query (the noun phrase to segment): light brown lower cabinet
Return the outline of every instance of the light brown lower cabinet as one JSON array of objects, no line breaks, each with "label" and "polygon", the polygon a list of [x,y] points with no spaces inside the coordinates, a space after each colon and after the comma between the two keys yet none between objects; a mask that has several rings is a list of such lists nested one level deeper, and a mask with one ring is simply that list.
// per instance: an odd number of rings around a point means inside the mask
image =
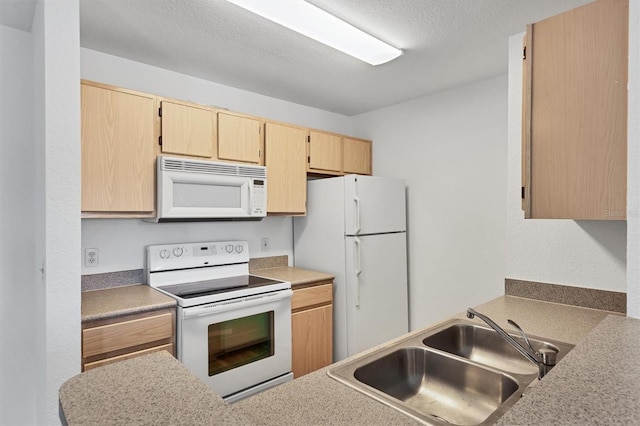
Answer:
[{"label": "light brown lower cabinet", "polygon": [[329,280],[323,284],[295,290],[292,299],[292,369],[295,379],[332,363],[333,341],[333,307],[332,303],[333,285]]},{"label": "light brown lower cabinet", "polygon": [[110,319],[89,322],[82,325],[82,371],[130,358],[158,351],[165,350],[175,356],[175,309],[163,309],[140,314],[128,315]]}]

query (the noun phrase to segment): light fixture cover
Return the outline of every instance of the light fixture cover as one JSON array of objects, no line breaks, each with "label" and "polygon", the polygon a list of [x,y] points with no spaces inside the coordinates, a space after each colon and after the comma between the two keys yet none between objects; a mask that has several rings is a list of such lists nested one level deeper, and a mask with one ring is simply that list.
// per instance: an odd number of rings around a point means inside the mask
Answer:
[{"label": "light fixture cover", "polygon": [[402,50],[397,49],[349,24],[313,5],[303,0],[278,0],[274,1],[262,0],[226,0],[234,4],[281,25],[361,60],[372,65],[379,65],[391,61],[402,54]]}]

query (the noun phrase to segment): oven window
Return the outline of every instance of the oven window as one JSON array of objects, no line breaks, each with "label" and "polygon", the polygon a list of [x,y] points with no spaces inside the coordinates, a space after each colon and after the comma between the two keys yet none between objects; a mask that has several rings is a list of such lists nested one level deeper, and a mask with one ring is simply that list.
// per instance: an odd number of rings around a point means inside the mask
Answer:
[{"label": "oven window", "polygon": [[208,325],[209,372],[210,376],[269,357],[274,355],[274,311],[267,312],[214,324]]}]

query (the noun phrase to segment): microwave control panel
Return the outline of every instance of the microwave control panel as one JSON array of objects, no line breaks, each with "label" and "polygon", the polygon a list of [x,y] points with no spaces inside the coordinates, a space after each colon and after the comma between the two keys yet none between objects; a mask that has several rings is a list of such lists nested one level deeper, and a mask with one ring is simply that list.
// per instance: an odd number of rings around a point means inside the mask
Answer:
[{"label": "microwave control panel", "polygon": [[262,179],[252,179],[251,216],[266,216],[266,180]]}]

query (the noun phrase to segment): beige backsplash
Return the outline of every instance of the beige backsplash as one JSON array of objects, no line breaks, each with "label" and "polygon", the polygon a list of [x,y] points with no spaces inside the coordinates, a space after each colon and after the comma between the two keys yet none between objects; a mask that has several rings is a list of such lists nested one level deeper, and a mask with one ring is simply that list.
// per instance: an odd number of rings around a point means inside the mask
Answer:
[{"label": "beige backsplash", "polygon": [[603,310],[626,314],[626,293],[578,287],[544,283],[505,278],[505,295],[514,296],[563,304],[583,307]]},{"label": "beige backsplash", "polygon": [[272,268],[279,267],[288,266],[288,255],[283,255],[281,256],[276,256],[255,258],[251,258],[249,262],[249,269],[251,270]]}]

